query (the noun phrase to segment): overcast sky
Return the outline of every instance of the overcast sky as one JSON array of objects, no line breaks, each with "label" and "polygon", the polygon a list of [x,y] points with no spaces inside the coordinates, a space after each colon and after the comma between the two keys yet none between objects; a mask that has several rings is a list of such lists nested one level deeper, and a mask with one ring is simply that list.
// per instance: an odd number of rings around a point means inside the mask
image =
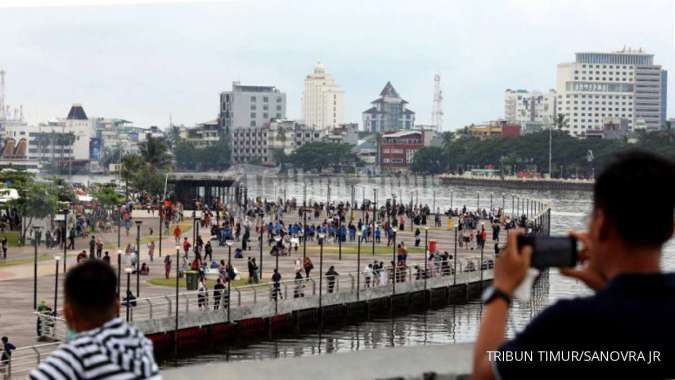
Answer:
[{"label": "overcast sky", "polygon": [[[675,116],[675,37],[673,0],[479,0],[445,1],[349,0],[319,1],[263,0],[188,2],[109,0],[1,0],[0,5],[0,67],[7,71],[7,102],[13,105],[23,104],[26,117],[32,123],[65,116],[71,103],[81,102],[89,115],[125,118],[140,126],[157,125],[166,127],[171,113],[174,123],[190,125],[217,117],[219,91],[228,90],[235,79],[245,84],[275,85],[288,95],[288,118],[302,118],[300,102],[304,78],[319,59],[345,91],[346,121],[361,122],[361,114],[389,80],[417,114],[417,123],[430,123],[434,72],[441,72],[446,130],[472,123],[503,117],[503,92],[505,88],[547,89],[555,87],[556,64],[573,60],[576,51],[612,51],[626,46],[644,49],[654,54],[656,63],[671,71],[668,116]],[[85,3],[105,5],[72,5]],[[46,3],[60,6],[39,6]]]}]

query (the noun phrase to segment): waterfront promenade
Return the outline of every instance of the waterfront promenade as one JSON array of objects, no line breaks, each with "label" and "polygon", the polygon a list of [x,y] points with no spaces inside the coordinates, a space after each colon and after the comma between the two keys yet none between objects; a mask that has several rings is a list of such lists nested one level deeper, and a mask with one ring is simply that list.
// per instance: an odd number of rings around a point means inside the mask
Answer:
[{"label": "waterfront promenade", "polygon": [[[0,267],[0,280],[6,295],[5,306],[0,314],[3,329],[0,334],[7,335],[19,347],[36,344],[35,318],[32,314],[32,295],[33,283],[32,246],[14,250],[9,260],[18,260],[16,265],[7,265]],[[141,233],[141,261],[150,264],[150,276],[140,276],[140,293],[139,306],[130,313],[135,322],[149,321],[169,316],[163,312],[171,312],[171,304],[161,312],[158,307],[148,309],[145,298],[164,298],[175,295],[175,265],[168,281],[163,280],[163,261],[159,256],[158,237],[159,219],[145,211],[134,211],[134,219],[143,221]],[[396,250],[386,246],[386,237],[373,248],[371,240],[361,245],[360,268],[357,267],[357,242],[344,242],[341,251],[336,242],[326,241],[323,252],[323,273],[332,265],[340,275],[336,284],[336,293],[346,289],[352,294],[356,281],[360,281],[359,289],[366,287],[362,269],[375,260],[383,262],[387,266]],[[238,269],[242,280],[235,281],[232,293],[232,308],[253,303],[270,302],[270,277],[276,265],[275,257],[270,255],[266,239],[263,239],[263,269],[262,282],[269,282],[255,287],[247,285],[246,257],[260,258],[260,248],[256,234],[251,237],[251,249],[245,252],[243,259],[233,259],[233,265]],[[462,274],[470,262],[478,269],[481,256],[480,250],[455,245],[455,229],[448,229],[448,217],[441,216],[441,227],[428,227],[428,241],[435,241],[440,252],[447,251],[458,259],[453,259],[452,270],[456,268],[457,274],[444,280],[446,284],[453,281],[469,281],[470,277],[462,278]],[[63,255],[62,249],[47,250],[41,247],[38,254],[44,258],[38,264],[38,301],[45,300],[48,306],[52,307],[55,293],[55,264],[51,254]],[[398,231],[396,242],[404,242],[408,249],[408,281],[414,276],[413,266],[424,267],[425,226],[415,226],[412,230],[408,225],[404,231]],[[289,256],[279,256],[278,267],[282,277],[282,286],[285,297],[293,297],[294,286],[295,260],[302,257],[304,248],[301,246]],[[305,307],[315,301],[320,261],[320,247],[314,242],[307,242],[307,255],[315,264],[313,282],[305,285]],[[111,252],[113,267],[117,264],[117,233],[114,231],[96,235],[104,239],[105,249]],[[484,221],[488,234],[488,240],[482,255],[486,265],[495,257],[490,222]],[[181,288],[181,308],[188,306],[185,312],[197,310],[197,297]],[[162,238],[163,255],[170,254],[175,258],[175,242],[173,236]],[[79,239],[75,250],[68,252],[70,266],[74,263],[76,253],[88,246],[88,239]],[[214,244],[214,259],[227,261],[227,248]],[[123,250],[127,242],[135,242],[136,236],[134,227],[128,237],[122,229],[121,245]],[[146,243],[150,241],[156,241],[155,261],[149,261]],[[192,241],[191,221],[186,219],[182,226],[185,236]],[[274,309],[273,314],[302,307],[288,302],[279,310]],[[413,231],[418,228],[422,231],[420,247],[414,247],[414,236]],[[284,220],[288,223],[298,222],[297,213],[289,212]],[[308,220],[308,224],[322,223],[326,215]],[[210,237],[210,231],[200,228],[200,234],[205,241]],[[476,271],[471,278],[475,281],[482,280],[483,273]],[[136,294],[136,278],[132,275],[130,289]],[[354,221],[364,217],[360,211],[354,211]],[[123,273],[121,293],[126,293],[126,282]],[[327,294],[327,282],[324,277],[322,293]],[[62,304],[62,289],[59,289],[57,303]],[[501,229],[500,240],[504,241],[505,230]],[[330,297],[325,297],[325,305],[331,305]],[[240,242],[234,242],[233,249],[240,246]],[[433,214],[427,222],[433,225]],[[146,333],[154,332],[146,325]],[[384,286],[389,291],[389,282]],[[155,227],[150,235],[151,225]],[[270,313],[269,307],[264,313]],[[123,318],[126,309],[122,309]],[[413,289],[420,290],[418,285]],[[333,300],[339,303],[344,300]]]}]

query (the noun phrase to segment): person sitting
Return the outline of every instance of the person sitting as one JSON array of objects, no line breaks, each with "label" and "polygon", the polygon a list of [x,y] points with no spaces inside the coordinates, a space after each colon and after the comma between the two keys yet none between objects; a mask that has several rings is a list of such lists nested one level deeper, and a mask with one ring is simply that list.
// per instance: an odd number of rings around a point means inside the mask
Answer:
[{"label": "person sitting", "polygon": [[[568,378],[672,378],[675,373],[675,330],[671,327],[675,316],[675,274],[662,272],[661,265],[663,245],[673,236],[675,200],[675,163],[653,154],[635,151],[622,154],[596,178],[593,191],[593,208],[586,233],[570,232],[583,245],[579,254],[579,268],[562,268],[561,273],[585,283],[596,294],[580,298],[561,300],[544,310],[510,341],[505,339],[508,310],[514,291],[526,277],[533,253],[531,245],[519,247],[517,240],[522,231],[516,229],[509,231],[505,248],[496,260],[493,285],[485,294],[482,321],[474,349],[473,379]],[[601,354],[608,353],[634,353],[634,359],[603,360]],[[527,360],[504,360],[508,356],[525,352],[534,352]],[[551,359],[551,355],[560,355],[563,359]],[[574,358],[575,351],[583,356]]]},{"label": "person sitting", "polygon": [[150,269],[148,265],[144,262],[143,262],[140,269],[140,275],[149,275],[150,273]]},{"label": "person sitting", "polygon": [[240,248],[236,248],[235,251],[234,257],[235,259],[239,259],[243,258],[242,250]]},{"label": "person sitting", "polygon": [[66,273],[65,286],[65,303],[63,307],[63,313],[67,327],[74,334],[67,342],[63,343],[47,358],[40,363],[29,375],[29,379],[108,379],[117,378],[156,379],[160,378],[159,368],[154,359],[152,342],[144,336],[142,332],[122,319],[117,318],[120,306],[117,293],[117,277],[112,267],[98,260],[88,260],[81,264],[73,267]]}]

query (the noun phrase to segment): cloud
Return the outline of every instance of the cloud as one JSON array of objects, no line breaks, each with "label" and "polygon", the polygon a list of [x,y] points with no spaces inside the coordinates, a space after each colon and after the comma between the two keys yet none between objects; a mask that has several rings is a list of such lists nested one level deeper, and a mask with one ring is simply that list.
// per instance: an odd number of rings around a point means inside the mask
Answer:
[{"label": "cloud", "polygon": [[[389,79],[417,113],[418,123],[429,123],[432,103],[433,74],[441,73],[446,128],[457,128],[469,123],[503,117],[503,91],[507,88],[549,89],[555,86],[556,64],[573,60],[576,50],[612,51],[625,46],[642,47],[656,55],[655,61],[670,69],[675,62],[673,8],[670,0],[551,0],[417,1],[390,0],[358,1],[208,1],[186,2],[107,0],[58,0],[54,1],[5,0],[0,15],[0,34],[5,36],[0,66],[7,70],[8,102],[23,105],[32,123],[65,115],[71,102],[82,102],[89,114],[130,119],[141,125],[167,125],[170,112],[175,121],[189,125],[216,117],[218,109],[218,92],[229,89],[232,82],[275,85],[287,93],[289,118],[299,118],[304,78],[319,58],[345,91],[347,120],[361,122],[361,114]],[[670,96],[670,110],[675,109],[675,96]],[[670,76],[671,89],[675,80],[675,75]]]}]

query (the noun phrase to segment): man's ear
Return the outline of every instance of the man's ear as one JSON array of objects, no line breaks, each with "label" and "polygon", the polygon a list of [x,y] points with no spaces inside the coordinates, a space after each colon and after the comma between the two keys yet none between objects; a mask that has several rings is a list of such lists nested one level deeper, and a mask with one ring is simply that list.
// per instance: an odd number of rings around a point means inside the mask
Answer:
[{"label": "man's ear", "polygon": [[63,307],[63,315],[67,325],[68,326],[72,329],[75,330],[74,326],[77,324],[76,314],[72,308],[69,303],[65,303]]},{"label": "man's ear", "polygon": [[601,209],[595,209],[593,215],[592,228],[595,232],[597,236],[598,240],[603,241],[608,239],[610,235],[610,228],[609,222],[603,210]]}]

